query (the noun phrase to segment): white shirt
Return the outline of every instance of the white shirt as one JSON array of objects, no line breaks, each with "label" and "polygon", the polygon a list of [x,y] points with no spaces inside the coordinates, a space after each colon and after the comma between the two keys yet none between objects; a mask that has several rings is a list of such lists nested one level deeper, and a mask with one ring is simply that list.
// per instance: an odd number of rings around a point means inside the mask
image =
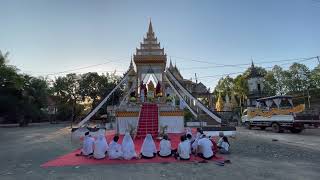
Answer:
[{"label": "white shirt", "polygon": [[116,142],[112,141],[109,145],[109,149],[108,154],[110,159],[116,159],[122,157],[123,154],[121,149],[121,145]]},{"label": "white shirt", "polygon": [[163,139],[160,141],[160,150],[159,154],[162,156],[167,156],[171,154],[171,142],[167,140]]},{"label": "white shirt", "polygon": [[84,139],[83,143],[82,154],[86,156],[92,153],[93,153],[94,140],[93,138],[89,136],[85,136]]},{"label": "white shirt", "polygon": [[199,139],[200,138],[202,134],[199,132],[197,132],[196,135],[195,139]]},{"label": "white shirt", "polygon": [[94,158],[99,159],[101,159],[105,157],[105,154],[108,148],[108,145],[106,141],[105,137],[101,136],[99,136],[97,140],[94,143],[94,155],[93,153]]},{"label": "white shirt", "polygon": [[213,146],[212,142],[207,138],[201,138],[198,142],[198,146],[200,146],[200,150],[203,151],[199,153],[202,153],[205,158],[208,158],[212,156],[213,154],[212,148]]},{"label": "white shirt", "polygon": [[229,151],[229,147],[230,145],[228,143],[223,141],[221,144],[221,147],[227,151]]},{"label": "white shirt", "polygon": [[184,159],[189,159],[190,157],[191,150],[190,148],[190,144],[189,142],[185,140],[185,141],[179,143],[178,147],[178,151],[179,157],[183,158]]}]

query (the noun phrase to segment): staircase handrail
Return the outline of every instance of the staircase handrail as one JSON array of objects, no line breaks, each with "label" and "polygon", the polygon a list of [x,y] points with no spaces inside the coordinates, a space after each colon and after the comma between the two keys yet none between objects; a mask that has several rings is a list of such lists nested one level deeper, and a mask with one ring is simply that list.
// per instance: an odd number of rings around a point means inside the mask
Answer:
[{"label": "staircase handrail", "polygon": [[219,123],[221,123],[221,118],[219,117],[211,111],[208,109],[197,99],[187,90],[181,85],[171,73],[167,68],[166,72],[174,82],[182,91],[184,94],[188,96],[188,97],[196,102],[195,104],[199,107],[207,114]]},{"label": "staircase handrail", "polygon": [[[182,97],[178,91],[173,85],[171,81],[166,75],[167,74],[164,74],[166,78],[167,79],[169,84],[171,87],[175,92],[178,96],[178,97],[184,101],[183,97]],[[197,113],[195,113],[193,109],[188,105],[190,104],[185,103],[190,112],[197,118],[198,117]]]},{"label": "staircase handrail", "polygon": [[78,123],[78,127],[80,127],[84,125],[87,121],[89,121],[92,116],[97,113],[97,112],[107,101],[112,94],[126,81],[128,77],[128,72],[117,85],[97,106],[80,122]]}]

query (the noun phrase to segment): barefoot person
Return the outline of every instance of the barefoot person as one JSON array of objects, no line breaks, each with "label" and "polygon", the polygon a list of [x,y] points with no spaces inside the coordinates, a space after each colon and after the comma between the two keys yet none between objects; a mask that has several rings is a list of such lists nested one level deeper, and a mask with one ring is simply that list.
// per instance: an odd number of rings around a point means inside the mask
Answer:
[{"label": "barefoot person", "polygon": [[151,135],[152,134],[147,134],[142,145],[141,150],[141,158],[150,159],[155,157],[157,152],[155,144],[153,139]]},{"label": "barefoot person", "polygon": [[109,149],[108,154],[110,159],[122,159],[123,155],[121,146],[122,145],[118,144],[119,136],[115,135],[117,136],[114,136],[113,140],[109,145]]},{"label": "barefoot person", "polygon": [[160,142],[160,151],[158,153],[159,156],[162,157],[170,157],[172,156],[171,143],[168,139],[168,135],[165,134],[163,137],[163,138]]},{"label": "barefoot person", "polygon": [[97,139],[94,143],[94,150],[93,157],[96,159],[101,159],[105,158],[105,154],[106,154],[108,149],[108,145],[105,137],[103,134],[100,134]]},{"label": "barefoot person", "polygon": [[191,152],[190,145],[189,141],[186,140],[186,136],[184,135],[180,137],[181,142],[179,143],[177,152],[176,157],[177,158],[180,160],[190,160],[190,156]]},{"label": "barefoot person", "polygon": [[204,135],[203,134],[200,140],[199,138],[198,145],[198,156],[199,156],[204,159],[207,160],[209,160],[213,158],[214,156],[213,150],[212,149],[213,145],[211,141],[212,140],[210,140]]},{"label": "barefoot person", "polygon": [[89,132],[86,132],[85,135],[83,142],[83,146],[81,151],[80,154],[76,154],[76,156],[89,156],[93,155],[93,152],[94,140],[91,136]]},{"label": "barefoot person", "polygon": [[135,151],[135,146],[133,141],[132,138],[129,133],[126,132],[122,142],[122,146],[123,158],[127,160],[129,160],[133,158],[136,158],[137,156],[136,152]]}]

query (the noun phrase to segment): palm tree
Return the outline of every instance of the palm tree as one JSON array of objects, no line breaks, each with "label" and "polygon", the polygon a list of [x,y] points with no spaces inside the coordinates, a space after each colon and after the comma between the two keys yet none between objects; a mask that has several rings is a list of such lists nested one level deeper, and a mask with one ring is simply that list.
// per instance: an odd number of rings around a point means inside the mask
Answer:
[{"label": "palm tree", "polygon": [[1,50],[0,51],[0,66],[1,66],[5,65],[8,60],[9,52],[7,52],[3,54]]}]

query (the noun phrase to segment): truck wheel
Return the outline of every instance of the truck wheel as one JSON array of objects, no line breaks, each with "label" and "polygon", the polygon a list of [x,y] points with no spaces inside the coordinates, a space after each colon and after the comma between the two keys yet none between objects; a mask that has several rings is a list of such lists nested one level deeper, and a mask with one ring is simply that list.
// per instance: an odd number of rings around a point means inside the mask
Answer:
[{"label": "truck wheel", "polygon": [[250,122],[245,122],[244,124],[247,129],[251,129],[251,127]]},{"label": "truck wheel", "polygon": [[272,123],[271,127],[272,125],[272,131],[278,133],[281,131],[280,126],[278,123]]},{"label": "truck wheel", "polygon": [[290,128],[291,133],[301,133],[302,131],[302,129],[291,128],[291,130]]}]

